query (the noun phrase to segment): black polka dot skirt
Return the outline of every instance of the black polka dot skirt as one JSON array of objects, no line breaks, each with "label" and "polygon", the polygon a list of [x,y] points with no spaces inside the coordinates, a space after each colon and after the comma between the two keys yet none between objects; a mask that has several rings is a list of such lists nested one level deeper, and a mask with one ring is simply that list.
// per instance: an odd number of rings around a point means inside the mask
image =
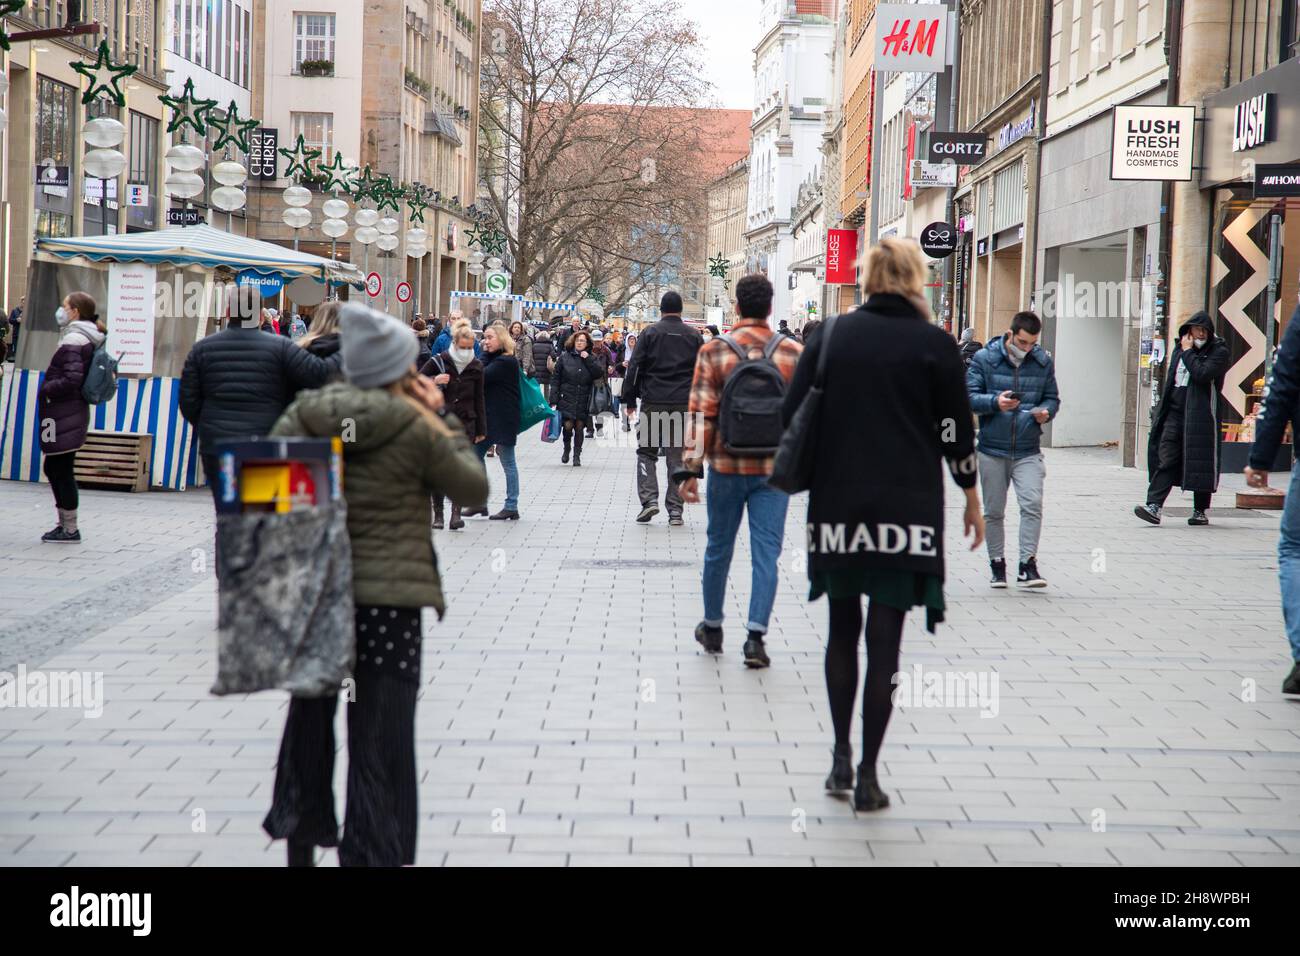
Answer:
[{"label": "black polka dot skirt", "polygon": [[418,684],[421,658],[421,622],[420,609],[372,607],[358,607],[356,616],[357,672],[389,677]]}]

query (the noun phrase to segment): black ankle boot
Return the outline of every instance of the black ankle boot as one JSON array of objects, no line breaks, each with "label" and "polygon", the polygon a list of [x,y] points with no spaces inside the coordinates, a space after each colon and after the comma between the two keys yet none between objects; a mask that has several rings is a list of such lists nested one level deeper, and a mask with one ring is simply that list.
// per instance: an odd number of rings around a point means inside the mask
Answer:
[{"label": "black ankle boot", "polygon": [[309,843],[299,843],[290,839],[288,843],[288,867],[315,867],[314,854],[315,846]]},{"label": "black ankle boot", "polygon": [[888,797],[880,788],[877,781],[876,771],[874,767],[869,767],[864,763],[858,766],[858,775],[853,797],[855,810],[865,812],[875,811],[889,806],[890,802]]},{"label": "black ankle boot", "polygon": [[570,460],[570,447],[567,443],[563,448],[563,452],[561,460],[563,464],[568,464]]},{"label": "black ankle boot", "polygon": [[831,771],[826,779],[825,788],[827,792],[839,792],[852,790],[854,778],[852,763],[852,752],[850,747],[837,747],[832,751],[833,761]]}]

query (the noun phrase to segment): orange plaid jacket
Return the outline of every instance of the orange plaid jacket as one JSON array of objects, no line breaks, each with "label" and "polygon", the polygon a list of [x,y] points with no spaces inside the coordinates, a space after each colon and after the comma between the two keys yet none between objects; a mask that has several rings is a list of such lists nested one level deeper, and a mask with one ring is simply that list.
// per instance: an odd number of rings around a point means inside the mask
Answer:
[{"label": "orange plaid jacket", "polygon": [[[689,402],[687,456],[682,467],[698,471],[705,457],[713,468],[721,473],[744,475],[771,475],[774,456],[737,458],[724,450],[718,438],[717,421],[721,397],[726,380],[740,361],[735,351],[717,339],[704,344],[697,359]],[[728,334],[755,358],[776,333],[765,320],[741,320]],[[787,335],[771,357],[788,384],[792,377],[804,346]]]}]

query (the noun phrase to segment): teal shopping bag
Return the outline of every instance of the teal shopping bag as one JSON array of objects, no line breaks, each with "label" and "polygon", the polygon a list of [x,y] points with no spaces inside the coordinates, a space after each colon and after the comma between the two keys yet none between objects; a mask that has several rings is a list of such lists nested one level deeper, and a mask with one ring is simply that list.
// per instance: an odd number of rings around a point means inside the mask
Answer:
[{"label": "teal shopping bag", "polygon": [[552,410],[543,393],[538,383],[520,371],[519,376],[520,408],[520,422],[519,433],[523,433],[551,416]]}]

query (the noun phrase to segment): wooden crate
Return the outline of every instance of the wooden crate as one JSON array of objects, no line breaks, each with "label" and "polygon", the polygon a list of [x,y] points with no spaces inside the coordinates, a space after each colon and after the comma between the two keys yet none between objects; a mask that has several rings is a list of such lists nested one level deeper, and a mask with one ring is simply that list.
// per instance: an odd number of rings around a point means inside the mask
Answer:
[{"label": "wooden crate", "polygon": [[101,485],[136,492],[147,491],[149,487],[153,436],[147,433],[92,431],[88,433],[86,442],[78,452],[75,465],[75,476],[79,485]]}]

